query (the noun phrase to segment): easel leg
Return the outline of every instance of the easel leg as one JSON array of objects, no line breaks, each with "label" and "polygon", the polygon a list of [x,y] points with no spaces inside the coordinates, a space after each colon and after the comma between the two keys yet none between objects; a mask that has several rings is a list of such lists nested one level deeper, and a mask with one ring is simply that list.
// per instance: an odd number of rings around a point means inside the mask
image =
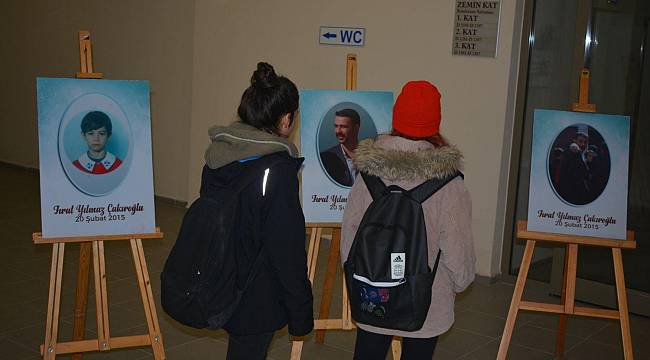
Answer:
[{"label": "easel leg", "polygon": [[622,338],[624,357],[627,360],[633,360],[633,355],[628,308],[624,275],[624,271],[621,250],[620,248],[613,248],[612,250],[616,283],[616,287],[618,302],[619,314]]},{"label": "easel leg", "polygon": [[570,314],[574,314],[575,298],[576,277],[577,271],[577,262],[578,244],[569,244],[568,247],[567,273],[566,292],[566,297],[564,305],[564,309],[565,313]]},{"label": "easel leg", "polygon": [[304,342],[304,339],[305,338],[302,337],[294,339],[292,346],[291,354],[290,356],[290,360],[300,360],[301,358],[302,351]]},{"label": "easel leg", "polygon": [[316,267],[318,254],[321,240],[322,230],[321,228],[312,228],[310,235],[310,240],[308,248],[308,262],[307,266],[308,268],[308,276],[311,283],[313,284],[315,276]]},{"label": "easel leg", "polygon": [[100,351],[105,351],[110,349],[109,339],[110,337],[107,292],[105,265],[104,247],[103,241],[92,241],[93,251],[94,281],[95,290],[98,337]]},{"label": "easel leg", "polygon": [[[323,319],[328,317],[332,298],[332,290],[338,266],[338,264],[340,245],[341,230],[337,228],[332,230],[332,235],[328,260],[327,269],[325,277],[319,315],[319,319]],[[317,343],[324,343],[325,330],[316,330],[315,341]]]},{"label": "easel leg", "polygon": [[556,344],[556,356],[563,356],[565,342],[567,314],[573,314],[575,305],[575,293],[576,281],[578,244],[568,244],[566,248],[565,270],[563,287],[562,292],[562,302],[564,306],[564,313],[560,315]]},{"label": "easel leg", "polygon": [[165,355],[163,341],[158,320],[155,303],[152,293],[150,281],[142,244],[141,239],[131,239],[131,247],[137,276],[149,331],[149,334],[154,355],[155,360],[165,360]]},{"label": "easel leg", "polygon": [[[89,270],[90,260],[92,253],[92,242],[81,242],[80,247],[77,274],[77,282],[74,314],[73,337],[73,341],[83,340],[85,336],[85,324],[88,295],[89,275]],[[72,354],[72,360],[82,360],[82,353]]]},{"label": "easel leg", "polygon": [[352,322],[350,303],[349,302],[347,286],[345,276],[342,276],[342,328],[345,330],[351,330],[356,326]]},{"label": "easel leg", "polygon": [[519,306],[522,298],[526,280],[531,262],[535,244],[535,240],[527,240],[526,246],[519,271],[517,279],[504,330],[501,340],[497,357],[498,360],[505,360],[513,331]]},{"label": "easel leg", "polygon": [[[566,331],[567,315],[565,314],[560,314],[558,324],[558,331],[556,339],[556,356],[560,357],[564,354],[565,341],[565,337],[564,335]],[[564,304],[566,300],[566,286],[567,282],[568,260],[568,252],[569,254],[568,243],[565,248],[564,260],[563,277],[561,295],[561,303]]]},{"label": "easel leg", "polygon": [[392,338],[391,347],[393,360],[400,360],[401,356],[401,339],[397,337]]},{"label": "easel leg", "polygon": [[54,360],[56,357],[56,345],[58,341],[58,328],[59,322],[60,300],[62,278],[64,258],[64,253],[65,243],[53,243],[52,260],[50,278],[49,294],[45,336],[45,341],[42,350],[43,360]]},{"label": "easel leg", "polygon": [[[322,232],[322,228],[317,227],[315,228],[311,228],[310,234],[310,238],[308,247],[307,260],[308,276],[311,283],[313,284],[315,276],[316,267]],[[304,337],[295,338],[292,342],[291,360],[297,360],[301,359],[302,350],[304,341]]]}]

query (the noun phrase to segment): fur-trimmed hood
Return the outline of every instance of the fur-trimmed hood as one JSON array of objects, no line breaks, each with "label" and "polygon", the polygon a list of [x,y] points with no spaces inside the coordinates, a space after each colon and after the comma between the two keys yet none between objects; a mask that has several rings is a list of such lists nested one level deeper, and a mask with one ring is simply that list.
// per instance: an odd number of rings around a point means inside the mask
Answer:
[{"label": "fur-trimmed hood", "polygon": [[369,138],[359,143],[354,156],[354,163],[357,170],[391,181],[399,181],[426,180],[434,178],[443,178],[461,170],[462,164],[462,154],[455,146],[451,145],[438,148],[425,141],[415,141],[396,136],[382,135],[375,140]]}]

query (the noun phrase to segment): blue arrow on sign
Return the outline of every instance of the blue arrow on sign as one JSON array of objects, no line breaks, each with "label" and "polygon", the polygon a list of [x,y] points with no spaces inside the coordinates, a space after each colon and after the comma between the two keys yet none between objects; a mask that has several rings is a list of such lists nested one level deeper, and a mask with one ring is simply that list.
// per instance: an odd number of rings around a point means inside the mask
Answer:
[{"label": "blue arrow on sign", "polygon": [[328,39],[334,38],[338,37],[336,36],[338,35],[328,32],[322,35],[322,36]]}]

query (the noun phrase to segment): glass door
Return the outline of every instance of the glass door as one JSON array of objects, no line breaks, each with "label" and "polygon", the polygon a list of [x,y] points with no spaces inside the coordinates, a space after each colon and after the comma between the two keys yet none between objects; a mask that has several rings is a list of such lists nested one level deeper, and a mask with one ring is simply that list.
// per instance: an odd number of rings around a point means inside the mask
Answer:
[{"label": "glass door", "polygon": [[[645,139],[650,135],[650,56],[646,53],[648,41],[648,20],[650,16],[650,7],[646,0],[626,2],[625,6],[620,2],[609,2],[595,3],[592,9],[592,29],[591,50],[587,60],[591,67],[590,101],[596,104],[598,113],[621,114],[632,116],[628,206],[628,228],[634,230],[638,249],[622,251],[631,312],[650,316],[650,231],[650,169],[649,165],[650,147]],[[611,251],[603,248],[580,247],[578,261],[578,277],[576,298],[583,301],[612,307],[616,306],[615,284]],[[563,262],[563,254],[556,253],[552,282],[553,290],[559,291],[562,279],[560,266]]]},{"label": "glass door", "polygon": [[[529,37],[529,52],[527,78],[525,96],[522,124],[521,147],[519,158],[519,175],[516,192],[516,202],[513,216],[517,219],[527,219],[529,177],[531,159],[533,112],[536,108],[564,110],[569,109],[575,91],[572,84],[577,78],[577,72],[583,61],[583,52],[574,50],[583,43],[584,34],[577,36],[576,31],[585,28],[586,20],[579,17],[579,9],[584,6],[580,0],[538,0],[532,5],[533,21]],[[549,282],[551,278],[551,267],[553,256],[553,248],[545,248],[541,243],[535,250],[529,277],[538,280]],[[517,241],[512,242],[510,261],[507,272],[516,276],[523,254],[524,244]],[[512,235],[514,240],[514,228]]]},{"label": "glass door", "polygon": [[[636,232],[637,249],[623,252],[624,264],[630,311],[650,316],[650,201],[650,143],[644,140],[650,136],[650,54],[644,54],[645,47],[648,43],[648,20],[650,16],[650,0],[537,0],[532,3],[532,23],[530,27],[527,70],[522,75],[526,78],[523,108],[520,121],[521,125],[517,185],[514,196],[514,219],[527,219],[533,112],[535,108],[569,110],[572,103],[577,101],[580,69],[585,66],[591,69],[590,102],[596,104],[598,113],[629,115],[632,120],[630,144],[630,163],[628,209],[628,228]],[[616,298],[611,250],[584,246],[579,249],[577,290],[576,299],[615,308]],[[529,277],[550,283],[552,292],[558,293],[561,286],[564,261],[564,248],[555,246],[544,248],[537,246]],[[517,274],[523,251],[523,244],[515,240],[515,232],[513,228],[511,246],[504,252],[509,260],[503,269],[513,276]]]}]

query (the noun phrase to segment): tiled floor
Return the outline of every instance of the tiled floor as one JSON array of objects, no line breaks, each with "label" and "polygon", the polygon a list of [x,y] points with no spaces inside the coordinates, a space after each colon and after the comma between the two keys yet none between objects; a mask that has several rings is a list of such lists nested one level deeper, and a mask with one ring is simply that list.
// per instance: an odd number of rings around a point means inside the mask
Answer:
[{"label": "tiled floor", "polygon": [[[32,244],[31,233],[40,230],[38,176],[34,173],[0,165],[0,273],[4,275],[0,288],[0,360],[39,359],[39,345],[43,342],[48,291],[51,246]],[[512,284],[500,282],[492,285],[474,284],[456,299],[456,321],[453,329],[441,337],[433,359],[495,359],[513,288]],[[112,336],[145,334],[146,328],[128,242],[106,242],[109,310]],[[618,322],[596,319],[570,318],[568,327],[566,359],[622,359]],[[169,360],[225,359],[227,336],[223,331],[202,331],[179,326],[157,307],[167,355]],[[554,359],[556,316],[522,312],[518,318],[509,353],[509,359]],[[155,297],[159,291],[159,274],[177,233],[184,209],[160,202],[156,206],[157,223],[165,233],[165,239],[143,241]],[[304,347],[303,359],[351,359],[354,345],[354,332],[328,331],[324,344],[315,344],[311,335]],[[68,245],[66,249],[62,303],[60,341],[71,340],[72,314],[78,245]],[[632,316],[631,321],[634,350],[636,359],[650,359],[650,342],[646,340],[650,334],[650,319]],[[152,359],[151,351],[146,348],[85,354],[83,359]],[[269,359],[288,359],[291,347],[286,329],[277,334],[269,353]],[[547,296],[547,284],[530,282],[526,290],[526,298],[558,302],[556,298]],[[93,288],[90,289],[86,337],[96,336]],[[326,254],[323,246],[315,286],[316,310],[318,307]],[[341,311],[340,290],[337,286],[331,313],[333,317]]]}]

